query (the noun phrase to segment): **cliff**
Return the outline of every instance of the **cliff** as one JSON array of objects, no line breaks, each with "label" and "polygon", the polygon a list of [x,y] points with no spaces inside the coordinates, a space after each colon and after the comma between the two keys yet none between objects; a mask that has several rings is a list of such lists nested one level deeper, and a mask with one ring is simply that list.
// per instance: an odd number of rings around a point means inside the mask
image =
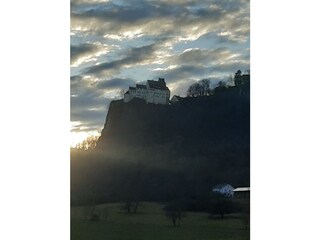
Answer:
[{"label": "cliff", "polygon": [[213,96],[185,98],[175,104],[167,105],[161,105],[147,104],[138,98],[126,103],[121,100],[111,102],[105,124],[95,150],[91,152],[72,156],[71,167],[72,199],[73,205],[93,201],[97,202],[114,201],[126,201],[130,199],[137,199],[145,201],[167,201],[183,197],[185,199],[196,198],[210,192],[213,185],[219,183],[228,183],[235,186],[250,186],[250,97],[249,93],[244,94],[239,87],[225,89],[223,88],[217,90]]},{"label": "cliff", "polygon": [[116,150],[121,150],[116,154],[120,154],[127,149],[143,149],[158,145],[166,145],[179,142],[186,146],[185,153],[190,152],[190,148],[197,150],[200,143],[217,142],[229,142],[231,147],[238,142],[245,141],[249,144],[250,128],[250,99],[249,94],[243,95],[239,94],[236,88],[230,88],[211,96],[190,98],[185,98],[175,104],[167,105],[146,104],[143,100],[135,99],[127,103],[125,103],[121,100],[111,102],[104,127],[96,148],[107,153]]}]

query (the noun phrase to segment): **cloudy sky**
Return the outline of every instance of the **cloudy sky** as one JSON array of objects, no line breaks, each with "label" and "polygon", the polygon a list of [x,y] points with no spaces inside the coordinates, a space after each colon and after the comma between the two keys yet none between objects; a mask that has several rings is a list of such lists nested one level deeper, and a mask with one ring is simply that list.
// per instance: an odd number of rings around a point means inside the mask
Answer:
[{"label": "cloudy sky", "polygon": [[121,90],[126,89],[138,82],[142,83],[149,79],[165,78],[167,84],[171,91],[171,96],[176,95],[184,96],[189,85],[198,80],[209,78],[213,87],[219,80],[225,80],[238,69],[245,70],[250,69],[250,4],[248,0],[131,0],[71,0],[71,121],[72,145],[90,135],[98,135],[103,127],[110,101],[121,97]]}]

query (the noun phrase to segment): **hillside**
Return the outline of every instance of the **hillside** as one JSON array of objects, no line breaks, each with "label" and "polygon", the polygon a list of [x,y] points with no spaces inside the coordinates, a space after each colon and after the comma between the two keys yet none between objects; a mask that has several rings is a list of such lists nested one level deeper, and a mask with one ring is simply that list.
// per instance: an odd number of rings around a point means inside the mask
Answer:
[{"label": "hillside", "polygon": [[[103,192],[101,198],[105,200],[123,200],[131,187],[143,189],[138,198],[145,200],[166,200],[176,198],[177,195],[191,197],[210,191],[211,186],[217,183],[227,182],[235,186],[250,185],[250,94],[240,94],[238,87],[219,90],[212,96],[185,98],[175,104],[163,105],[147,104],[138,98],[126,103],[121,100],[111,102],[105,124],[95,150],[90,156],[90,164],[83,162],[82,175],[84,171],[90,180],[86,182],[87,187],[94,186],[96,190],[95,194]],[[73,192],[83,191],[79,169],[82,165],[78,161],[77,166],[73,170]],[[107,193],[102,189],[108,189]]]},{"label": "hillside", "polygon": [[[249,95],[240,95],[236,90],[232,88],[211,96],[203,97],[185,98],[176,104],[168,105],[163,105],[147,104],[143,101],[139,99],[135,99],[129,103],[125,103],[121,100],[111,102],[105,124],[100,137],[97,148],[100,150],[104,150],[108,153],[116,148],[120,147],[122,151],[126,148],[147,148],[158,144],[163,145],[174,142],[181,141],[182,145],[187,144],[196,144],[200,142],[233,141],[239,138],[243,140],[249,138],[250,132],[250,102]],[[198,146],[192,146],[195,151]],[[117,151],[117,154],[122,153]],[[192,149],[188,148],[188,151]]]}]

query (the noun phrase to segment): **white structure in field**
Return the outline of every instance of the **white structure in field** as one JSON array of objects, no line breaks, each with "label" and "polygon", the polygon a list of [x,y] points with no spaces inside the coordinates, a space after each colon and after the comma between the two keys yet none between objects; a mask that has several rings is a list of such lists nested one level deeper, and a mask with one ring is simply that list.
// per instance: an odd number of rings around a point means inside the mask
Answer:
[{"label": "white structure in field", "polygon": [[169,88],[166,85],[164,78],[159,78],[159,80],[158,81],[150,80],[147,81],[146,85],[138,84],[136,84],[136,87],[129,87],[129,89],[124,95],[124,102],[128,102],[132,100],[134,98],[139,98],[144,99],[147,103],[162,104],[169,104],[170,92]]},{"label": "white structure in field", "polygon": [[217,184],[219,185],[215,185],[212,190],[215,194],[216,193],[223,195],[227,197],[233,197],[234,193],[233,190],[235,189],[229,184]]},{"label": "white structure in field", "polygon": [[250,187],[239,187],[233,190],[234,194],[235,197],[242,198],[250,198]]}]

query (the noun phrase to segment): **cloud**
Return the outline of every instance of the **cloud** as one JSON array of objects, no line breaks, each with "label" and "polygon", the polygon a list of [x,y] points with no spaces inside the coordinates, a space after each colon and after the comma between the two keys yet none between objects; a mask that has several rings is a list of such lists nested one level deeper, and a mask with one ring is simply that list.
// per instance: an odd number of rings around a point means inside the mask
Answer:
[{"label": "cloud", "polygon": [[99,43],[86,43],[82,44],[76,45],[71,45],[71,49],[70,54],[71,52],[71,67],[78,66],[83,63],[86,62],[93,61],[97,61],[97,57],[98,57],[107,53],[114,46],[105,46]]},{"label": "cloud", "polygon": [[220,61],[221,62],[225,61],[232,57],[236,56],[236,54],[225,47],[221,47],[219,48],[210,50],[204,49],[200,49],[196,48],[192,49],[187,49],[182,53],[179,55],[174,56],[170,63],[177,64],[191,64],[196,65],[200,64],[204,65],[208,65],[214,62]]},{"label": "cloud", "polygon": [[168,83],[172,83],[183,80],[188,79],[191,81],[200,78],[212,78],[212,76],[217,74],[224,75],[233,74],[236,70],[241,69],[249,69],[249,60],[240,53],[233,51],[226,47],[222,47],[210,50],[204,49],[195,48],[191,49],[187,49],[180,54],[172,56],[168,61],[168,67],[162,68],[158,68],[154,69],[154,76],[161,76],[165,78]]},{"label": "cloud", "polygon": [[92,44],[83,44],[81,45],[72,45],[71,48],[71,64],[73,64],[79,60],[80,58],[88,56],[89,56],[93,55],[91,54],[98,50],[98,48],[96,45]]},{"label": "cloud", "polygon": [[176,68],[162,70],[156,71],[156,75],[164,77],[168,83],[172,83],[181,80],[187,79],[191,80],[200,76],[204,76],[208,74],[210,72],[210,68],[203,66],[185,65],[181,65],[183,66],[175,67]]},{"label": "cloud", "polygon": [[135,81],[130,79],[115,78],[113,79],[112,79],[100,81],[96,83],[96,87],[99,89],[104,89],[111,90],[118,89],[116,90],[122,89],[126,89],[130,86],[134,86],[136,83]]},{"label": "cloud", "polygon": [[201,1],[200,5],[197,1],[188,1],[184,3],[181,1],[140,1],[137,5],[134,0],[124,5],[118,5],[111,2],[106,3],[97,7],[79,9],[72,11],[71,18],[71,29],[81,29],[84,31],[89,31],[93,34],[105,35],[105,33],[112,34],[130,33],[135,31],[141,35],[151,35],[155,36],[161,34],[171,35],[176,42],[180,39],[191,40],[211,31],[228,30],[235,32],[234,34],[242,34],[241,29],[244,25],[248,25],[248,18],[249,4],[245,1],[215,0],[217,1]]},{"label": "cloud", "polygon": [[83,128],[84,127],[90,127],[103,126],[103,124],[106,118],[107,112],[107,108],[103,109],[105,110],[98,110],[94,111],[94,110],[83,109],[80,111],[72,110],[71,113],[71,121],[80,121]]},{"label": "cloud", "polygon": [[235,62],[230,62],[222,64],[218,64],[209,66],[205,66],[200,64],[198,65],[182,65],[171,69],[157,70],[155,72],[155,76],[160,76],[165,78],[167,83],[174,83],[182,80],[186,80],[193,81],[200,78],[212,78],[212,75],[218,74],[222,75],[226,75],[233,74],[236,70],[240,69],[245,70],[250,69],[249,63],[241,61],[233,61]]},{"label": "cloud", "polygon": [[71,76],[71,97],[70,101],[71,105],[71,121],[76,122],[81,122],[81,129],[79,128],[77,129],[82,131],[85,129],[94,128],[98,126],[102,127],[106,117],[108,107],[110,102],[120,95],[118,92],[114,93],[111,91],[117,89],[127,88],[127,84],[134,84],[134,81],[129,79],[122,79],[118,78],[100,81],[94,81],[89,77],[84,77],[80,75]]},{"label": "cloud", "polygon": [[118,60],[116,60],[108,62],[104,62],[97,65],[91,66],[85,69],[84,68],[83,74],[92,75],[99,77],[107,77],[118,72],[121,68],[128,67],[134,64],[136,65],[140,64],[147,63],[153,59],[157,44],[149,44],[151,45],[141,46],[143,47],[132,48],[126,52],[125,56]]},{"label": "cloud", "polygon": [[110,102],[111,102],[112,98],[108,98],[104,95],[104,91],[95,87],[94,84],[87,86],[82,80],[81,84],[79,84],[82,88],[79,87],[78,91],[73,97],[71,94],[71,121],[80,121],[81,123],[82,129],[86,128],[91,127],[103,126],[107,112],[108,107]]},{"label": "cloud", "polygon": [[111,1],[109,0],[71,0],[71,5],[75,5],[86,4],[90,4],[103,3]]}]

